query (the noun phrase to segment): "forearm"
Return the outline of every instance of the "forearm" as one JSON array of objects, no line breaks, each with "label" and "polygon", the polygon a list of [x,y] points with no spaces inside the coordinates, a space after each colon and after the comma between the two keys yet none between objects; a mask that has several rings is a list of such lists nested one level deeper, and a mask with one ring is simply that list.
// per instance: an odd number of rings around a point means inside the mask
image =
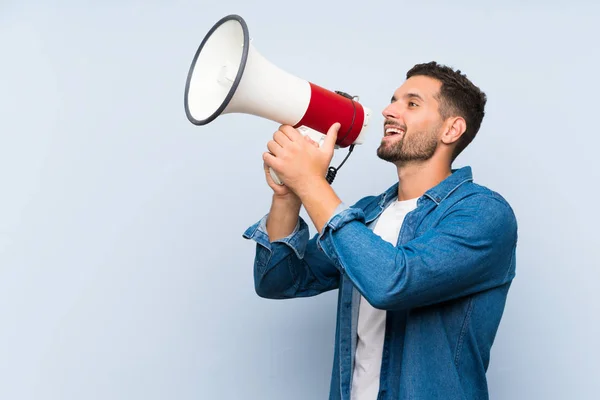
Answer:
[{"label": "forearm", "polygon": [[317,232],[321,232],[323,228],[334,214],[337,207],[342,202],[331,187],[329,183],[324,179],[313,179],[297,189],[297,194],[300,198],[308,214],[316,228]]},{"label": "forearm", "polygon": [[282,197],[275,195],[273,195],[272,203],[266,223],[267,233],[271,242],[285,237],[291,234],[298,223],[299,213],[301,206],[301,202],[296,198],[291,196],[287,197]]}]

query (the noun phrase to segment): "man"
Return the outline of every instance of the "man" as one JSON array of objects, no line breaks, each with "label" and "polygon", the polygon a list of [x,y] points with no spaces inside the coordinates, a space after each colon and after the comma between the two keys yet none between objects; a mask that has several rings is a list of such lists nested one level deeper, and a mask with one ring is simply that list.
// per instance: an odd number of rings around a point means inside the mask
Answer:
[{"label": "man", "polygon": [[[339,124],[333,125],[320,149],[289,126],[282,126],[274,135],[263,157],[267,182],[274,192],[269,213],[243,233],[244,237],[257,241],[254,271],[256,292],[262,297],[276,299],[312,296],[339,288],[337,322],[330,399],[358,400],[397,399],[489,399],[486,375],[492,346],[503,312],[508,291],[515,274],[517,223],[510,205],[496,192],[474,183],[470,167],[451,169],[452,162],[474,138],[483,119],[486,95],[459,71],[433,62],[415,65],[407,74],[405,82],[395,92],[389,105],[383,111],[385,131],[377,155],[397,167],[399,181],[378,196],[366,196],[350,207],[340,199],[324,178],[333,154]],[[298,215],[303,204],[318,233],[309,241],[307,223]],[[271,180],[267,167],[272,167],[286,185],[280,187]]]}]

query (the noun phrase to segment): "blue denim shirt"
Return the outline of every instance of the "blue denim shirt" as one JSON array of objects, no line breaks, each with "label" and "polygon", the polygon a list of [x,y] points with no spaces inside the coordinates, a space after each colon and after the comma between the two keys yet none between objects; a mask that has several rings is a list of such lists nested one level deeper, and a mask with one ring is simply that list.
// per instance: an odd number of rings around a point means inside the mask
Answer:
[{"label": "blue denim shirt", "polygon": [[323,229],[309,240],[308,226],[302,218],[289,236],[270,243],[265,227],[266,215],[244,232],[243,237],[257,242],[254,264],[255,291],[263,298],[280,299],[312,296],[335,289],[339,289],[334,356],[329,399],[349,400],[355,350],[359,300],[361,294],[376,308],[387,310],[386,328],[378,399],[489,399],[486,374],[490,359],[490,351],[503,313],[508,291],[515,274],[515,259],[517,239],[517,222],[513,211],[505,199],[494,191],[474,183],[470,166],[457,170],[418,199],[417,207],[406,216],[395,247],[372,232],[372,227],[386,206],[397,197],[398,183],[380,195],[364,197],[352,206],[341,204]]}]

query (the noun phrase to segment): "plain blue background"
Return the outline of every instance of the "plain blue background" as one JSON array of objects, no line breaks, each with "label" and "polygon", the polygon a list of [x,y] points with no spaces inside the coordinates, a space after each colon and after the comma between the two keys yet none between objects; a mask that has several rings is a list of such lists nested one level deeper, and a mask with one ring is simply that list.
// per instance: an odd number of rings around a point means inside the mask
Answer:
[{"label": "plain blue background", "polygon": [[[494,6],[473,2],[345,2],[207,1],[20,2],[3,0],[0,11],[0,400],[76,399],[325,399],[328,393],[337,291],[309,299],[281,301],[264,300],[254,294],[252,277],[253,243],[242,240],[241,233],[268,211],[271,191],[264,182],[261,157],[277,123],[241,114],[223,116],[204,128],[188,123],[183,108],[183,92],[189,64],[206,31],[223,16],[234,12],[246,18],[255,47],[270,61],[293,74],[333,90],[342,90],[358,96],[375,114],[366,144],[358,147],[339,173],[333,189],[348,203],[385,189],[397,179],[395,168],[374,155],[381,136],[382,110],[413,64],[433,60],[461,69],[489,95],[487,114],[477,137],[454,166],[472,165],[476,181],[502,193],[515,208],[520,226],[517,274],[493,351],[488,375],[492,399],[596,399],[600,390],[596,361],[600,355],[598,165],[598,47],[600,7],[592,2],[502,2]],[[340,149],[333,160],[336,165],[347,152]]]}]

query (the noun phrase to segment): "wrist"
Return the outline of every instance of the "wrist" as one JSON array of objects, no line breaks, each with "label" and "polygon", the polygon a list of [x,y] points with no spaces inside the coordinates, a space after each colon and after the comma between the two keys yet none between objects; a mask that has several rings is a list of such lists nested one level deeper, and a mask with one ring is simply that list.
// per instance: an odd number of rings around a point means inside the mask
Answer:
[{"label": "wrist", "polygon": [[298,183],[294,189],[294,192],[303,204],[305,200],[317,196],[318,198],[318,194],[331,189],[330,185],[325,178],[321,177],[311,177],[313,178],[306,179]]},{"label": "wrist", "polygon": [[309,216],[313,222],[318,232],[321,232],[322,228],[332,216],[338,206],[342,201],[336,194],[331,186],[324,177],[316,177],[308,181],[304,182],[296,187],[296,193],[301,200]]},{"label": "wrist", "polygon": [[295,193],[291,192],[283,195],[273,194],[272,201],[275,204],[286,207],[300,209],[302,203],[299,197]]},{"label": "wrist", "polygon": [[280,195],[273,195],[271,207],[266,222],[266,227],[270,242],[275,241],[290,235],[298,223],[299,215],[302,204],[299,199],[295,194],[291,193],[290,194]]}]

